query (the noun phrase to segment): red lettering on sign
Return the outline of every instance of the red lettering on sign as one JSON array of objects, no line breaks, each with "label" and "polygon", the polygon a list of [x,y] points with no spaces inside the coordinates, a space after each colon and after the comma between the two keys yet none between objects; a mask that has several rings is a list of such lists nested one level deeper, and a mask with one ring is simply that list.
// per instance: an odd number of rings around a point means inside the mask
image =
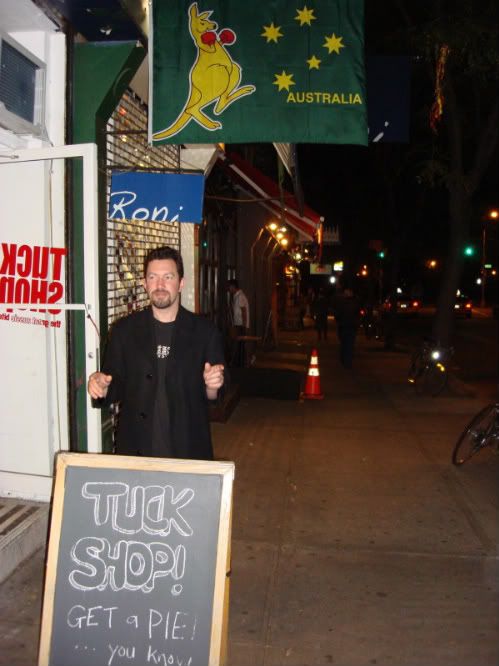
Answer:
[{"label": "red lettering on sign", "polygon": [[3,259],[2,263],[0,267],[0,274],[15,275],[15,262],[17,251],[17,245],[13,244],[2,243]]},{"label": "red lettering on sign", "polygon": [[[32,259],[32,248],[26,245],[23,245],[18,248],[17,254],[19,259],[22,259],[17,264],[17,271],[19,276],[24,277],[28,277],[31,275]],[[22,260],[25,263],[21,263]]]},{"label": "red lettering on sign", "polygon": [[[45,280],[32,280],[31,285],[31,294],[30,303],[47,303],[48,282]],[[45,312],[45,309],[39,309],[38,312]]]},{"label": "red lettering on sign", "polygon": [[[49,286],[49,291],[50,295],[47,302],[50,303],[55,303],[61,299],[62,299],[64,290],[62,283],[58,282],[52,282]],[[47,311],[51,314],[58,314],[62,311],[58,310],[53,310],[51,309]]]},{"label": "red lettering on sign", "polygon": [[40,278],[46,280],[48,277],[49,255],[49,247],[33,246],[33,261],[32,274],[33,278]]},{"label": "red lettering on sign", "polygon": [[14,277],[7,277],[3,276],[5,277],[0,277],[0,302],[5,303],[13,303],[15,281]]},{"label": "red lettering on sign", "polygon": [[22,278],[15,281],[15,290],[14,298],[16,303],[30,303],[30,283],[26,278]]},{"label": "red lettering on sign", "polygon": [[[54,304],[64,298],[64,287],[61,281],[63,266],[63,259],[67,252],[66,248],[42,246],[18,245],[14,243],[1,243],[3,257],[0,266],[0,287],[0,303],[25,303],[38,304],[47,303]],[[58,314],[62,310],[48,310],[52,314]],[[47,310],[31,308],[35,311],[44,312]]]},{"label": "red lettering on sign", "polygon": [[62,272],[62,259],[67,253],[66,248],[51,248],[51,252],[54,258],[52,276],[52,280],[60,280]]}]

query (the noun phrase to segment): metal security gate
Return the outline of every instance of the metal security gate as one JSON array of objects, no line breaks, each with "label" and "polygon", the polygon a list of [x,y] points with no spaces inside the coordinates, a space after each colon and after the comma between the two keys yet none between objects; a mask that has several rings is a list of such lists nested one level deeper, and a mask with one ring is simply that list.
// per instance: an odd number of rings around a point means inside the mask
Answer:
[{"label": "metal security gate", "polygon": [[[153,222],[141,220],[121,220],[107,219],[107,299],[108,323],[110,324],[118,318],[146,305],[147,297],[141,285],[143,274],[143,262],[146,252],[152,247],[166,245],[180,249],[180,224],[176,222]],[[106,138],[107,204],[109,200],[112,171],[141,170],[141,171],[162,172],[166,170],[180,171],[180,148],[176,146],[150,146],[147,142],[147,108],[130,90],[122,98],[107,125]]]}]

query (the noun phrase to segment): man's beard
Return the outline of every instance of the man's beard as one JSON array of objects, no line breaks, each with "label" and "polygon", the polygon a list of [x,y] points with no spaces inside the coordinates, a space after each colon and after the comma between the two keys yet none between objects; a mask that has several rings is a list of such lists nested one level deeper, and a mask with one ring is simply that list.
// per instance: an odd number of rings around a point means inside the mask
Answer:
[{"label": "man's beard", "polygon": [[150,298],[152,305],[159,309],[165,309],[169,307],[173,304],[172,298],[170,293],[164,290],[156,290],[152,292]]}]

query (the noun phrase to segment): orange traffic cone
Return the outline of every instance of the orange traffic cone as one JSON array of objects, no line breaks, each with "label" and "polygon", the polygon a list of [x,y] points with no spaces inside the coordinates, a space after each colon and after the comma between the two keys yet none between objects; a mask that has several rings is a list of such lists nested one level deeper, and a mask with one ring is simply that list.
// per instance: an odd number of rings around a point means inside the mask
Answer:
[{"label": "orange traffic cone", "polygon": [[320,379],[318,361],[318,353],[316,349],[312,349],[310,364],[304,390],[300,397],[304,399],[313,399],[320,400],[324,398],[324,394],[321,392],[320,383]]}]

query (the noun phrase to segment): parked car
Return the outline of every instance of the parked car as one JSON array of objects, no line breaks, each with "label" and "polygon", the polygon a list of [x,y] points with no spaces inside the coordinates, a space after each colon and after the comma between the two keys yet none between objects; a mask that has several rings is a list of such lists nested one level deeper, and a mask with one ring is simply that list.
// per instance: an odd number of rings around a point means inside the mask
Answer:
[{"label": "parked car", "polygon": [[454,309],[456,316],[461,317],[472,318],[473,306],[472,301],[465,295],[458,292],[455,299]]},{"label": "parked car", "polygon": [[[407,315],[415,315],[419,313],[421,302],[417,299],[410,298],[399,289],[397,291],[396,306],[398,314]],[[383,304],[383,310],[386,314],[391,310],[392,304],[390,298],[386,298]]]}]

